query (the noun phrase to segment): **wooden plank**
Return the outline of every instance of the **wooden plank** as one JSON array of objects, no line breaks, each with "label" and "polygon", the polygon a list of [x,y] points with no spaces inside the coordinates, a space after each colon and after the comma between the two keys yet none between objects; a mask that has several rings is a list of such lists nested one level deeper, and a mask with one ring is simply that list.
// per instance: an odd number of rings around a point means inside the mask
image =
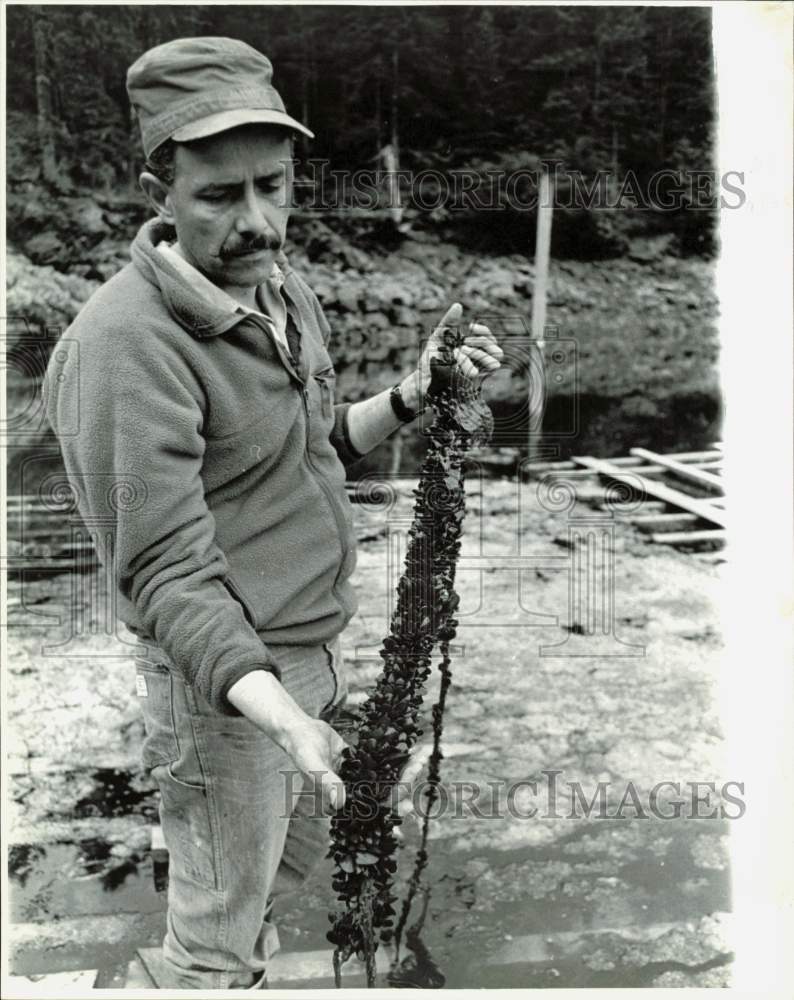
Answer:
[{"label": "wooden plank", "polygon": [[7,506],[12,509],[17,510],[24,510],[57,516],[64,512],[72,510],[75,505],[70,501],[64,501],[57,503],[53,500],[46,503],[40,500],[19,495],[7,497]]},{"label": "wooden plank", "polygon": [[[666,471],[660,466],[649,466],[641,464],[634,466],[624,466],[620,467],[614,465],[616,471],[637,475],[641,473],[650,477],[661,477]],[[580,465],[580,467],[566,472],[564,471],[558,474],[562,476],[570,475],[574,478],[589,477],[593,476],[593,471]],[[581,459],[577,458],[573,460],[579,465]]]},{"label": "wooden plank", "polygon": [[[617,502],[609,504],[605,503],[599,505],[599,509],[612,513],[616,515],[624,516],[631,520],[637,515],[638,508],[636,503],[624,503]],[[642,500],[641,510],[662,513],[667,505],[661,501],[649,500]]]},{"label": "wooden plank", "polygon": [[486,449],[471,449],[467,454],[467,460],[484,464],[506,466],[515,464],[519,459],[518,453],[512,455],[501,453],[497,451],[490,452]]},{"label": "wooden plank", "polygon": [[22,503],[32,506],[38,506],[44,509],[52,509],[53,507],[62,506],[67,507],[71,506],[71,501],[67,500],[63,500],[60,504],[56,504],[55,499],[48,499],[36,494],[9,494],[7,497],[7,503],[23,504]]},{"label": "wooden plank", "polygon": [[651,537],[652,541],[656,543],[673,545],[720,541],[724,543],[727,539],[727,533],[720,529],[703,529],[705,530],[666,532],[668,533],[654,533]]},{"label": "wooden plank", "polygon": [[[66,544],[71,544],[74,539],[69,525],[57,525],[50,529],[37,528],[33,529],[22,527],[20,531],[8,531],[9,540],[24,543],[43,540],[47,540],[53,543]],[[82,542],[88,540],[84,538]]]},{"label": "wooden plank", "polygon": [[[530,466],[530,471],[535,472],[561,472],[576,469],[576,458],[563,461],[532,462]],[[641,461],[635,457],[629,456],[623,456],[606,459],[617,466],[638,466],[643,465]]]},{"label": "wooden plank", "polygon": [[547,291],[553,209],[551,195],[551,186],[549,174],[545,169],[540,176],[535,251],[535,273],[533,286],[531,328],[532,341],[542,343],[545,337]]},{"label": "wooden plank", "polygon": [[[712,451],[693,451],[689,452],[674,453],[665,457],[683,462],[690,462],[694,464],[698,464],[704,461],[715,460],[722,460],[723,456],[716,452]],[[608,458],[605,460],[619,466],[632,466],[640,464],[636,455],[633,454],[633,448],[628,456],[622,456]]]},{"label": "wooden plank", "polygon": [[[541,351],[544,345],[546,322],[547,297],[553,206],[551,182],[548,171],[544,169],[540,176],[538,198],[531,314],[531,339]],[[533,378],[528,378],[527,393],[528,393],[527,454],[530,462],[542,456],[541,443],[543,412],[543,407],[538,407],[534,398],[536,391]]]},{"label": "wooden plank", "polygon": [[76,571],[90,571],[98,564],[96,559],[90,561],[84,557],[78,561],[73,560],[49,558],[49,559],[40,558],[28,560],[14,560],[13,564],[5,566],[6,574],[14,575],[26,572],[48,573],[58,574]]},{"label": "wooden plank", "polygon": [[574,467],[574,468],[563,470],[551,470],[540,475],[549,478],[591,479],[593,478],[592,470]]},{"label": "wooden plank", "polygon": [[[591,470],[585,469],[572,463],[564,467],[560,466],[549,467],[544,465],[529,465],[529,478],[551,477],[558,478],[569,477],[575,479],[593,478],[594,474]],[[620,467],[621,471],[628,472],[634,471],[658,477],[662,476],[667,471],[660,466],[647,466],[639,462],[635,465],[624,465]]]},{"label": "wooden plank", "polygon": [[573,462],[569,461],[547,461],[545,462],[533,462],[530,466],[530,472],[534,472],[543,473],[553,471],[562,471],[574,468]]},{"label": "wooden plank", "polygon": [[724,487],[720,477],[713,474],[685,464],[663,455],[641,448],[631,448],[631,454],[661,466],[690,481],[714,490],[720,493],[724,492]]},{"label": "wooden plank", "polygon": [[79,518],[79,514],[71,508],[64,508],[54,511],[39,507],[32,507],[24,505],[18,506],[7,506],[7,517],[17,519],[33,519],[39,521],[51,521],[57,523],[67,523],[67,519],[72,518],[76,519]]},{"label": "wooden plank", "polygon": [[710,449],[711,450],[674,453],[669,454],[665,457],[675,460],[685,462],[699,463],[712,460],[720,460],[724,457],[720,452]]},{"label": "wooden plank", "polygon": [[9,539],[9,545],[16,547],[16,551],[8,556],[9,562],[14,559],[22,560],[27,559],[32,560],[52,558],[64,559],[69,558],[76,558],[80,556],[91,556],[96,554],[96,549],[90,542],[78,543],[55,541],[51,544],[44,542],[31,542],[25,541],[21,543],[16,539]]},{"label": "wooden plank", "polygon": [[26,504],[26,503],[17,504],[7,503],[7,512],[16,516],[29,516],[41,518],[49,518],[61,520],[70,514],[77,514],[73,507],[64,506],[53,509],[39,505]]},{"label": "wooden plank", "polygon": [[631,455],[627,456],[622,456],[608,459],[606,460],[619,467],[637,467],[643,465],[642,461]]},{"label": "wooden plank", "polygon": [[668,532],[683,530],[695,525],[700,520],[696,515],[688,513],[658,513],[654,514],[639,514],[630,518],[631,522],[643,532],[653,532],[657,530]]},{"label": "wooden plank", "polygon": [[[576,457],[566,460],[553,460],[532,462],[529,468],[531,473],[561,472],[576,469]],[[721,464],[723,460],[719,453],[712,451],[695,451],[691,452],[676,453],[667,457],[683,462],[690,462],[699,466],[703,463],[712,462]],[[610,457],[605,460],[619,467],[643,467],[643,460],[633,455]],[[649,466],[642,471],[649,471]],[[658,472],[662,471],[660,466]]]},{"label": "wooden plank", "polygon": [[638,479],[647,496],[657,499],[723,527],[727,527],[727,517],[725,512],[717,507],[709,501],[692,497],[665,484],[656,482],[634,473],[625,473],[615,466],[605,461],[589,456],[582,456],[577,461],[583,466],[591,469],[595,472],[636,488]]},{"label": "wooden plank", "polygon": [[43,503],[43,498],[38,494],[9,494],[7,498],[8,502],[15,501],[22,502],[39,503],[39,504]]}]

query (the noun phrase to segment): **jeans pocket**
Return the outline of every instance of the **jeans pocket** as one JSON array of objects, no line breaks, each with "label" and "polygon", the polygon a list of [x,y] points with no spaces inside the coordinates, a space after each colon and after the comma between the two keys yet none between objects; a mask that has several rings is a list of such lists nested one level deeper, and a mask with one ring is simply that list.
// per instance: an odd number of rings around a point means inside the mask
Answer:
[{"label": "jeans pocket", "polygon": [[210,809],[206,790],[175,778],[171,767],[164,765],[152,769],[160,791],[160,817],[164,835],[169,852],[169,870],[172,878],[180,883],[183,897],[191,892],[185,884],[185,880],[208,889],[218,889],[218,879],[214,851],[215,838],[210,817]]},{"label": "jeans pocket", "polygon": [[179,747],[173,711],[173,677],[165,665],[155,665],[136,661],[136,689],[143,716],[145,732],[142,748],[142,762],[144,767],[149,770],[159,765],[168,765],[177,760],[179,756]]},{"label": "jeans pocket", "polygon": [[329,661],[329,667],[333,681],[333,693],[330,700],[321,712],[321,718],[329,715],[346,701],[348,691],[347,672],[339,638],[338,637],[331,642],[324,645]]}]

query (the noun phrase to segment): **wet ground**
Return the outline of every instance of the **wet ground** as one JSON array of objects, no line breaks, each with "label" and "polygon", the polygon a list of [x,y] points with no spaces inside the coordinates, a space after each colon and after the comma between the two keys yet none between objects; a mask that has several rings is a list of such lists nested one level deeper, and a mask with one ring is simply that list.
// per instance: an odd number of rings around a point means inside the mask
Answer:
[{"label": "wet ground", "polygon": [[[727,848],[740,794],[722,768],[722,741],[716,697],[721,652],[719,615],[720,557],[662,549],[589,501],[566,509],[527,485],[473,479],[459,579],[462,606],[444,734],[445,810],[431,825],[431,861],[408,928],[427,904],[422,927],[403,944],[403,985],[462,987],[727,986],[730,972],[730,883]],[[10,833],[12,971],[18,974],[101,967],[106,985],[119,985],[120,971],[137,946],[157,942],[164,923],[163,858],[152,854],[150,828],[157,809],[151,783],[137,766],[141,729],[128,636],[109,628],[91,578],[56,577],[13,585],[21,601],[9,622],[12,821]],[[376,651],[384,634],[410,519],[409,481],[402,480],[388,501],[356,508],[361,545],[357,577],[361,608],[345,636],[352,702],[363,700],[379,668]],[[328,911],[333,907],[329,862],[324,862],[300,898],[284,897],[275,904],[283,951],[309,952],[327,947]],[[419,834],[427,734],[412,769],[415,793],[408,797],[400,859],[400,889],[408,877]],[[85,612],[80,620],[68,611],[81,603]]]}]

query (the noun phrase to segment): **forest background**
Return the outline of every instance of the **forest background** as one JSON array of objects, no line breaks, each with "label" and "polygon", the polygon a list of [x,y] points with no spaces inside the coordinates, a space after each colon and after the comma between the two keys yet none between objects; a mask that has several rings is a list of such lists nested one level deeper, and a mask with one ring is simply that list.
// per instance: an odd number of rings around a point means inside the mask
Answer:
[{"label": "forest background", "polygon": [[[556,164],[548,323],[553,326],[545,357],[547,398],[544,426],[552,454],[614,454],[630,446],[700,448],[719,435],[720,409],[713,265],[721,190],[714,169],[715,96],[710,9],[701,7],[571,7],[123,6],[7,6],[7,172],[9,413],[19,413],[18,447],[9,451],[10,490],[18,490],[26,454],[54,442],[34,401],[41,372],[56,338],[95,289],[127,262],[130,239],[149,213],[136,184],[143,158],[124,84],[127,66],[147,48],[179,36],[225,35],[242,39],[270,56],[275,82],[289,110],[312,128],[317,137],[296,147],[299,186],[290,231],[292,263],[307,276],[331,320],[339,399],[356,399],[386,387],[414,364],[422,340],[451,301],[461,300],[469,315],[487,316],[514,348],[502,375],[485,385],[497,418],[496,446],[522,447],[526,438],[526,396],[533,369],[520,342],[532,308],[536,211],[532,179],[544,164]],[[389,181],[378,182],[363,208],[350,177],[398,165],[406,179],[397,216]],[[463,172],[469,177],[512,179],[484,204],[482,195],[455,200]],[[378,451],[368,461],[377,467],[415,460],[422,445],[410,431],[405,452]],[[347,179],[318,190],[317,176]],[[582,190],[606,195],[587,202]]]}]

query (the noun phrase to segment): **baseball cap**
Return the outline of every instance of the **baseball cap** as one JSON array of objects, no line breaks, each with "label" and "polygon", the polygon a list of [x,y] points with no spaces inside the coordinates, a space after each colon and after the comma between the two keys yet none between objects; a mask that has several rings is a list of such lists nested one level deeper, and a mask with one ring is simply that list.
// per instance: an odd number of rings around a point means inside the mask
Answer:
[{"label": "baseball cap", "polygon": [[273,66],[268,58],[244,42],[226,37],[177,38],[148,50],[131,65],[127,74],[127,91],[139,121],[144,151],[146,156],[168,139],[184,142],[209,136],[243,124],[256,123],[280,125],[312,138],[314,133],[289,115],[278,92],[272,85]]}]

